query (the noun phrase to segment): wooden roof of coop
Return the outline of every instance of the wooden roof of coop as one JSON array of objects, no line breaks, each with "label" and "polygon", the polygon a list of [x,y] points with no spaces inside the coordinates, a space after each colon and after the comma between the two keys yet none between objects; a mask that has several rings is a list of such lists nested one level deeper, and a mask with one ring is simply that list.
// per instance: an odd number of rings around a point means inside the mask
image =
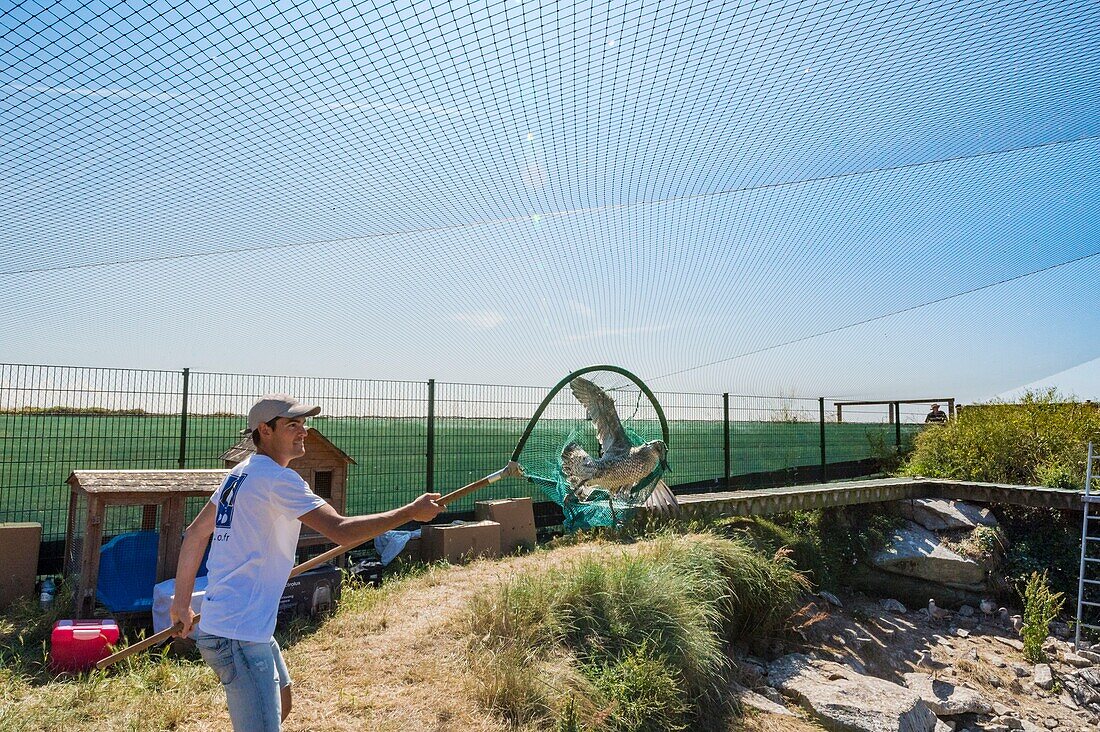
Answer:
[{"label": "wooden roof of coop", "polygon": [[70,486],[94,494],[131,493],[208,495],[218,488],[227,473],[224,469],[196,470],[176,470],[81,470],[73,471],[67,480]]}]

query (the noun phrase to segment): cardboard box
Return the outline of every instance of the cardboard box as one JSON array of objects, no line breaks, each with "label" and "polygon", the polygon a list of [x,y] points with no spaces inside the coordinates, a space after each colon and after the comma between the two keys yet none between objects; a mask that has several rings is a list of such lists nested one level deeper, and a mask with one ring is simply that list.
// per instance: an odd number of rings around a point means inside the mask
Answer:
[{"label": "cardboard box", "polygon": [[0,523],[0,545],[3,549],[4,560],[0,565],[0,609],[6,608],[17,599],[34,595],[42,525],[34,522],[22,523]]},{"label": "cardboard box", "polygon": [[479,520],[490,520],[499,523],[501,528],[501,552],[505,555],[511,554],[520,548],[529,549],[534,548],[536,541],[536,529],[534,520],[532,498],[518,498],[480,501],[475,504],[475,517]]},{"label": "cardboard box", "polygon": [[500,525],[492,520],[442,525],[426,525],[422,527],[421,548],[423,560],[429,562],[444,560],[454,563],[480,557],[496,558],[500,556],[500,546],[501,534]]}]

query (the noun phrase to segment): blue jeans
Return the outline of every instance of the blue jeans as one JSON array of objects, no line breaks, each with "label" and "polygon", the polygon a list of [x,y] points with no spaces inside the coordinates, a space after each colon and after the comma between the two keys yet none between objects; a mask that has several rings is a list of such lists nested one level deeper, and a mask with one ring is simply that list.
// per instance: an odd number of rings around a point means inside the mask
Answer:
[{"label": "blue jeans", "polygon": [[280,728],[281,710],[280,687],[290,686],[291,680],[279,647],[274,638],[268,643],[241,641],[210,635],[196,629],[192,636],[204,660],[213,668],[225,690],[234,732],[277,732]]}]

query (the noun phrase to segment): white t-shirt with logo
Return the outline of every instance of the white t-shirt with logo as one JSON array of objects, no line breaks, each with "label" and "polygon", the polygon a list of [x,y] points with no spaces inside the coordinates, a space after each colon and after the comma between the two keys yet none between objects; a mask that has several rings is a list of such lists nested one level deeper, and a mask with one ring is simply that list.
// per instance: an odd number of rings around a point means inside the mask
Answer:
[{"label": "white t-shirt with logo", "polygon": [[255,454],[233,468],[210,500],[217,506],[216,522],[207,563],[209,579],[198,628],[209,634],[242,641],[265,642],[271,639],[275,627],[279,601],[293,566],[301,525],[299,517],[325,503],[294,470],[282,467],[265,455]]}]

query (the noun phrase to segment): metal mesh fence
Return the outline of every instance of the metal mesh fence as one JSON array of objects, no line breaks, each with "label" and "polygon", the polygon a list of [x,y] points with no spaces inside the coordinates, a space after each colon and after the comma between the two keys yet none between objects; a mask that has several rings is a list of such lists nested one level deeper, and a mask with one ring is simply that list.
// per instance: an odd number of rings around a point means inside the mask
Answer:
[{"label": "metal mesh fence", "polygon": [[[248,408],[260,394],[284,391],[323,408],[310,425],[352,460],[347,472],[346,511],[356,515],[400,506],[427,487],[445,493],[502,468],[548,387],[394,381],[0,364],[0,521],[35,521],[43,524],[44,563],[60,562],[68,512],[67,476],[76,469],[223,468],[222,455],[239,440]],[[871,473],[910,444],[922,424],[918,406],[900,413],[904,423],[894,425],[883,408],[847,408],[841,424],[827,399],[663,392],[656,394],[669,420],[672,472],[666,478],[679,492],[760,486]],[[510,478],[454,505],[452,511],[468,511],[478,499],[515,496],[546,500],[534,485]],[[201,509],[202,499],[187,500],[188,521]],[[632,407],[622,403],[626,417]]]},{"label": "metal mesh fence", "polygon": [[669,426],[670,437],[669,460],[671,471],[664,478],[670,485],[695,483],[725,476],[724,445],[724,412],[722,395],[690,393],[657,392],[655,396],[664,410]]},{"label": "metal mesh fence", "polygon": [[141,468],[156,469],[176,467],[176,452],[179,442],[179,416],[181,372],[16,365],[0,364],[0,521],[34,521],[43,525],[44,560],[60,562],[68,513],[69,490],[64,481],[73,469]]},{"label": "metal mesh fence", "polygon": [[771,397],[744,395],[730,395],[730,411],[732,486],[763,486],[789,482],[792,478],[787,474],[799,468],[821,466],[821,446],[817,400],[791,397]]},{"label": "metal mesh fence", "polygon": [[425,486],[428,385],[420,382],[239,375],[212,373],[192,373],[189,386],[186,450],[188,468],[221,468],[221,455],[240,439],[247,411],[258,396],[270,393],[286,393],[322,408],[322,413],[311,420],[311,426],[355,461],[348,470],[347,510],[352,513],[369,513],[394,507],[400,496],[416,495]]},{"label": "metal mesh fence", "polygon": [[[434,472],[433,489],[445,493],[479,479],[503,467],[514,450],[525,427],[546,393],[546,388],[469,384],[436,384],[434,422]],[[477,494],[464,497],[452,505],[452,511],[472,510],[475,501],[494,498],[531,496],[534,500],[544,500],[538,489],[525,481],[510,478],[491,485]]]}]

